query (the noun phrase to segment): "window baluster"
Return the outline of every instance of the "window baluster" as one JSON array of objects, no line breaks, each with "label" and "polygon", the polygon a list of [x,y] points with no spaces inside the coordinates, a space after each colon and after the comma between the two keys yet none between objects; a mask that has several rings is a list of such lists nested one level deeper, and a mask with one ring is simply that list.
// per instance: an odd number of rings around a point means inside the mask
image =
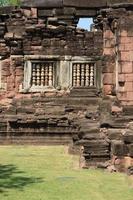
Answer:
[{"label": "window baluster", "polygon": [[86,64],[85,71],[86,69],[86,74],[85,75],[86,77],[85,82],[85,86],[89,86],[89,64]]},{"label": "window baluster", "polygon": [[94,65],[92,63],[90,66],[90,86],[93,86],[94,84]]},{"label": "window baluster", "polygon": [[51,62],[49,65],[49,86],[52,86],[53,84],[53,67]]},{"label": "window baluster", "polygon": [[73,66],[73,86],[75,87],[77,84],[77,67],[75,63]]},{"label": "window baluster", "polygon": [[79,88],[81,80],[80,79],[80,64],[77,64],[77,85]]},{"label": "window baluster", "polygon": [[38,63],[36,69],[37,67],[36,77],[37,75],[37,81],[36,82],[38,87],[40,84],[40,65]]},{"label": "window baluster", "polygon": [[33,65],[32,74],[32,85],[35,86],[36,84],[36,72],[35,65]]},{"label": "window baluster", "polygon": [[46,63],[45,68],[45,86],[48,86],[48,65]]},{"label": "window baluster", "polygon": [[85,70],[84,72],[85,68],[85,65],[83,63],[81,66],[81,86],[85,86]]},{"label": "window baluster", "polygon": [[42,65],[41,70],[41,86],[44,86],[44,67],[46,66]]},{"label": "window baluster", "polygon": [[78,87],[83,87],[94,86],[95,82],[95,77],[96,79],[94,72],[94,63],[75,63],[74,65],[73,63],[72,73],[72,77],[73,83],[72,81],[73,86]]}]

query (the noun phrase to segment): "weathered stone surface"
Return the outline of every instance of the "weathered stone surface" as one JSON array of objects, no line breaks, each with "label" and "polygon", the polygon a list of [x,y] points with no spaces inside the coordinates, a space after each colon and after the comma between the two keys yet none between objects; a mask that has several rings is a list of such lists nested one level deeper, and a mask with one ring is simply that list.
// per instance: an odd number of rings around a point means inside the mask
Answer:
[{"label": "weathered stone surface", "polygon": [[123,139],[125,143],[133,143],[133,131],[126,131],[124,135],[123,134]]},{"label": "weathered stone surface", "polygon": [[44,0],[46,1],[42,0],[38,0],[40,1],[33,0],[29,2],[26,0],[21,0],[22,6],[27,7],[47,7],[45,8],[49,7],[47,8],[56,7],[63,7],[63,3],[62,0]]},{"label": "weathered stone surface", "polygon": [[120,141],[113,141],[112,144],[112,151],[113,155],[118,156],[126,156],[128,153],[128,148],[123,142],[119,140]]},{"label": "weathered stone surface", "polygon": [[119,6],[123,3],[126,4],[128,5],[128,3],[133,3],[133,1],[131,0],[127,0],[126,3],[125,2],[124,0],[101,0],[100,2],[97,0],[93,0],[93,2],[90,0],[86,1],[88,0],[83,0],[81,5],[81,1],[79,0],[62,0],[64,1],[58,0],[44,0],[46,1],[41,0],[35,1],[37,0],[31,0],[29,4],[28,0],[21,0],[22,4],[22,6],[29,7],[43,7],[48,8],[46,7],[50,8],[67,6],[77,7],[80,8],[84,7],[85,8],[100,8],[109,6],[114,4],[118,4],[116,5]]},{"label": "weathered stone surface", "polygon": [[[133,35],[132,22],[133,20],[132,1],[107,0],[99,1],[98,0],[90,1],[69,0],[57,1],[48,0],[44,1],[37,1],[23,1],[23,8],[19,9],[5,8],[0,8],[0,103],[0,144],[10,143],[23,144],[69,144],[73,145],[73,149],[82,150],[81,157],[84,161],[84,167],[92,165],[104,166],[107,161],[106,167],[111,171],[117,170],[124,171],[133,166],[130,161],[133,156],[133,129],[132,125],[133,117],[133,46]],[[54,62],[56,65],[54,80],[55,78],[55,84],[53,88],[31,90],[31,82],[43,80],[43,70],[40,74],[37,68],[35,80],[32,62]],[[77,27],[76,26],[80,17],[89,17],[94,17],[94,23],[91,32]],[[73,87],[75,78],[77,75],[77,82],[81,82],[84,86],[83,82],[87,82],[87,71],[81,66],[85,61],[89,66],[89,78],[90,84],[95,78],[93,87]],[[73,64],[79,62],[80,67],[75,74]],[[94,70],[92,70],[91,63],[93,63]],[[49,69],[49,77],[51,73]],[[28,87],[24,86],[28,83]]]},{"label": "weathered stone surface", "polygon": [[119,129],[114,130],[116,129],[110,129],[107,131],[108,137],[110,140],[122,140],[122,131],[123,130]]},{"label": "weathered stone surface", "polygon": [[132,157],[133,157],[133,144],[130,144],[129,147],[129,156]]}]

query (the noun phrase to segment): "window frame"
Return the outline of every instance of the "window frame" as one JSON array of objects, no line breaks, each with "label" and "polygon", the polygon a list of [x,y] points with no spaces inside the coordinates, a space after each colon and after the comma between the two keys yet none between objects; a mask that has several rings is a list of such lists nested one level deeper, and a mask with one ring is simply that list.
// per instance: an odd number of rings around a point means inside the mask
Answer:
[{"label": "window frame", "polygon": [[[85,56],[72,56],[46,55],[28,55],[23,57],[25,62],[24,67],[24,77],[23,86],[20,92],[25,92],[23,93],[30,92],[39,92],[65,90],[70,90],[74,88],[72,82],[73,82],[72,71],[73,64],[77,63],[84,64],[94,63],[95,65],[95,86],[93,86],[93,88],[100,89],[102,88],[102,80],[101,82],[102,76],[102,64],[101,57],[96,57],[92,58]],[[54,83],[54,87],[44,86],[38,87],[31,87],[32,66],[32,63],[36,63],[35,62],[39,63],[40,62],[52,62],[56,63],[56,69],[54,73],[55,75]],[[87,89],[92,88],[92,86],[86,86]]]},{"label": "window frame", "polygon": [[102,87],[102,67],[101,58],[99,57],[92,58],[84,56],[75,56],[74,58],[73,56],[70,62],[70,72],[71,76],[70,85],[71,89],[73,89],[77,87],[73,86],[73,75],[72,77],[73,71],[72,72],[73,68],[73,65],[76,64],[89,64],[94,63],[95,71],[94,70],[95,75],[94,73],[95,79],[95,85],[93,86],[78,86],[79,89],[79,87],[82,88],[88,88],[88,89],[93,87],[94,88],[98,89],[99,91]]},{"label": "window frame", "polygon": [[[25,57],[24,72],[24,73],[23,90],[21,91],[30,92],[38,92],[51,91],[55,91],[58,84],[57,73],[59,67],[59,63],[58,59],[56,59],[52,57],[48,58],[50,57],[46,57],[40,56],[42,57],[34,56],[36,57],[32,56],[31,56],[29,57]],[[53,68],[54,66],[53,73],[53,77],[54,75],[53,82],[53,86],[33,86],[31,85],[32,73],[32,65],[35,63],[53,63]]]},{"label": "window frame", "polygon": [[[92,61],[87,62],[85,61],[73,61],[71,64],[71,69],[72,77],[70,78],[72,78],[71,82],[72,88],[81,87],[81,88],[84,87],[85,88],[96,87],[96,81],[97,83],[96,78],[97,71],[96,66],[96,62]],[[73,86],[73,65],[76,64],[81,64],[79,65],[84,64],[94,64],[94,85],[92,86]]]}]

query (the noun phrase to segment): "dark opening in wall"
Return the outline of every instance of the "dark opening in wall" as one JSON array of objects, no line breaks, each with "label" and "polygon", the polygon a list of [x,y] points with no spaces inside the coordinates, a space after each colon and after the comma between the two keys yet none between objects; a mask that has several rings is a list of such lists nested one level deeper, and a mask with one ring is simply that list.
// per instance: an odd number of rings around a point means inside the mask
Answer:
[{"label": "dark opening in wall", "polygon": [[90,31],[93,23],[93,18],[80,18],[78,23],[77,26],[77,27],[85,29],[89,31]]}]

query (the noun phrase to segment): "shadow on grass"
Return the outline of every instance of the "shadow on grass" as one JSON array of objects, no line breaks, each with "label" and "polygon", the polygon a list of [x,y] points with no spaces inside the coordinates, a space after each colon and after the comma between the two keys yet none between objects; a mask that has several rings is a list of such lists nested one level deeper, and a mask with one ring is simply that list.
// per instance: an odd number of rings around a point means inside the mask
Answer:
[{"label": "shadow on grass", "polygon": [[0,165],[0,193],[7,193],[9,189],[16,189],[23,190],[26,186],[36,183],[40,183],[44,181],[40,178],[34,177],[27,177],[24,171],[20,171],[15,165]]}]

